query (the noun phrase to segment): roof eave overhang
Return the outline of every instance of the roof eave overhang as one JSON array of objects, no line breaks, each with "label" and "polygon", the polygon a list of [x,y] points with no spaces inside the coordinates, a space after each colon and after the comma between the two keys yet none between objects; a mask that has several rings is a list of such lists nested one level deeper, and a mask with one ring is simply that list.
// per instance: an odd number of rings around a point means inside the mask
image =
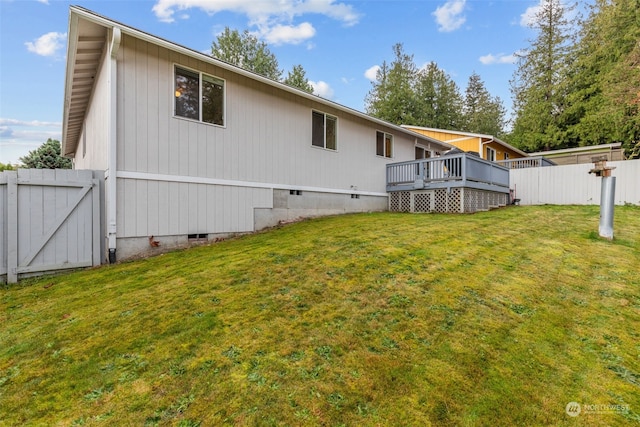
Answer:
[{"label": "roof eave overhang", "polygon": [[66,60],[65,83],[63,106],[62,139],[61,144],[61,151],[62,155],[68,157],[75,152],[75,147],[70,151],[70,143],[68,135],[69,117],[69,111],[71,100],[71,94],[73,87],[73,70],[75,62],[78,36],[78,17],[74,12],[72,8],[69,13],[69,25],[68,30]]},{"label": "roof eave overhang", "polygon": [[424,142],[440,146],[443,151],[454,148],[453,146],[402,127],[368,115],[359,111],[267,78],[199,52],[152,35],[101,16],[81,7],[71,5],[70,12],[70,17],[67,59],[67,66],[65,88],[65,102],[63,122],[63,154],[71,156],[75,152],[77,141],[73,143],[73,148],[67,137],[68,105],[72,88],[71,82],[73,75],[73,67],[77,45],[78,20],[82,18],[107,28],[118,27],[122,33],[148,42],[211,64],[235,73],[307,99],[317,102],[365,120],[394,130],[418,139]]}]

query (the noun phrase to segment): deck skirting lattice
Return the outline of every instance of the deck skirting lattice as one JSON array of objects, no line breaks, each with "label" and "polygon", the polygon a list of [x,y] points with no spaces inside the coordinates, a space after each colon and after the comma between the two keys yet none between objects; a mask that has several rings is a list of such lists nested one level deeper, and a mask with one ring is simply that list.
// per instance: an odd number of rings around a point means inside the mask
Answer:
[{"label": "deck skirting lattice", "polygon": [[489,209],[507,205],[509,194],[468,188],[453,188],[449,189],[443,188],[441,189],[405,191],[398,191],[389,193],[389,210],[393,212],[426,212],[449,213],[470,213],[489,210]]}]

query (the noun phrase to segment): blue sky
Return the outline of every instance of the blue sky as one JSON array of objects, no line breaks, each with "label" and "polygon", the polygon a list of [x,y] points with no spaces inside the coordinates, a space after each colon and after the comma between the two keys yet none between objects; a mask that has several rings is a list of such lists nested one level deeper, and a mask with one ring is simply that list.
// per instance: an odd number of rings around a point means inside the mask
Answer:
[{"label": "blue sky", "polygon": [[114,20],[197,50],[209,53],[212,42],[225,26],[242,31],[246,28],[268,43],[285,73],[297,64],[302,64],[318,95],[364,112],[366,95],[371,88],[377,65],[393,60],[392,45],[402,42],[406,52],[412,54],[418,67],[433,60],[452,77],[463,92],[471,72],[478,72],[492,95],[501,97],[507,109],[511,106],[509,82],[515,68],[514,53],[528,46],[528,41],[536,34],[525,25],[541,0],[385,0],[363,1],[331,0],[160,0],[114,1],[0,0],[0,163],[14,163],[50,138],[61,139],[66,44],[69,5],[77,4]]}]

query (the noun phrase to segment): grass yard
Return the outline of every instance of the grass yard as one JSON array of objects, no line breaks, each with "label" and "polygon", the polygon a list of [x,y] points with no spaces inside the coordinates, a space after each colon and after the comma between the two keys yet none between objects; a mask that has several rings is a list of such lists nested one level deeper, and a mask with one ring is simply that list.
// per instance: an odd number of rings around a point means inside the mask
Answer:
[{"label": "grass yard", "polygon": [[[472,215],[399,214],[383,213],[338,216],[306,221],[204,247],[170,253],[148,259],[22,282],[18,285],[0,285],[0,425],[87,426],[113,425],[164,426],[270,425],[297,426],[492,426],[496,425],[621,426],[640,424],[640,207],[616,207],[614,242],[598,239],[598,207],[541,207],[511,207]],[[564,410],[570,401],[582,404],[579,416],[569,417]]]}]

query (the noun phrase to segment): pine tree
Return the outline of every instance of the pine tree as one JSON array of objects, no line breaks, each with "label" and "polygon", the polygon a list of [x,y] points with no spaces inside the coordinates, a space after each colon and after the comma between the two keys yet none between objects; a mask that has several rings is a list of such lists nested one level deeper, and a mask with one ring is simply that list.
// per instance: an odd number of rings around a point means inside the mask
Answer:
[{"label": "pine tree", "polygon": [[502,135],[505,123],[505,116],[506,112],[501,100],[499,97],[492,97],[486,88],[484,83],[479,75],[474,71],[469,78],[465,94],[463,111],[464,113],[464,130],[468,132],[478,133],[498,136]]},{"label": "pine tree", "polygon": [[511,139],[516,146],[531,151],[555,148],[563,148],[569,145],[566,133],[565,115],[567,92],[566,77],[572,65],[571,49],[574,37],[573,28],[566,15],[574,10],[575,6],[564,6],[560,0],[545,0],[540,6],[532,26],[538,33],[537,38],[531,41],[531,47],[520,54],[515,73],[510,83],[514,101],[515,121]]},{"label": "pine tree", "polygon": [[398,125],[403,124],[418,124],[415,116],[417,104],[414,87],[417,70],[412,55],[405,54],[402,44],[397,44],[393,46],[395,58],[391,64],[384,62],[377,73],[376,81],[372,83],[373,87],[369,92],[365,100],[366,112],[373,116]]},{"label": "pine tree", "polygon": [[61,156],[61,146],[59,141],[49,138],[45,143],[35,150],[30,151],[27,155],[20,158],[21,161],[25,168],[48,169],[70,169],[72,165],[71,159],[66,158]]},{"label": "pine tree", "polygon": [[227,26],[221,35],[217,36],[217,41],[213,41],[211,53],[213,57],[277,81],[281,80],[282,72],[279,68],[278,62],[276,57],[268,48],[265,42],[258,40],[257,36],[250,34],[246,29],[242,34],[235,30],[231,30]]},{"label": "pine tree", "polygon": [[417,124],[421,126],[448,129],[460,129],[464,122],[462,110],[463,104],[463,100],[457,85],[446,72],[439,68],[435,62],[430,62],[424,69],[420,70],[417,76],[416,90],[417,104],[418,108],[417,113]]},{"label": "pine tree", "polygon": [[571,132],[580,145],[591,145],[622,141],[629,152],[640,140],[640,44],[640,0],[596,0],[587,19],[582,26],[581,37],[576,48],[576,60],[574,70],[570,77],[571,92],[569,96],[570,107],[568,111],[572,121]]},{"label": "pine tree", "polygon": [[297,88],[309,93],[313,93],[313,88],[306,77],[306,73],[302,65],[295,65],[292,70],[288,73],[287,77],[283,81],[283,83]]}]

